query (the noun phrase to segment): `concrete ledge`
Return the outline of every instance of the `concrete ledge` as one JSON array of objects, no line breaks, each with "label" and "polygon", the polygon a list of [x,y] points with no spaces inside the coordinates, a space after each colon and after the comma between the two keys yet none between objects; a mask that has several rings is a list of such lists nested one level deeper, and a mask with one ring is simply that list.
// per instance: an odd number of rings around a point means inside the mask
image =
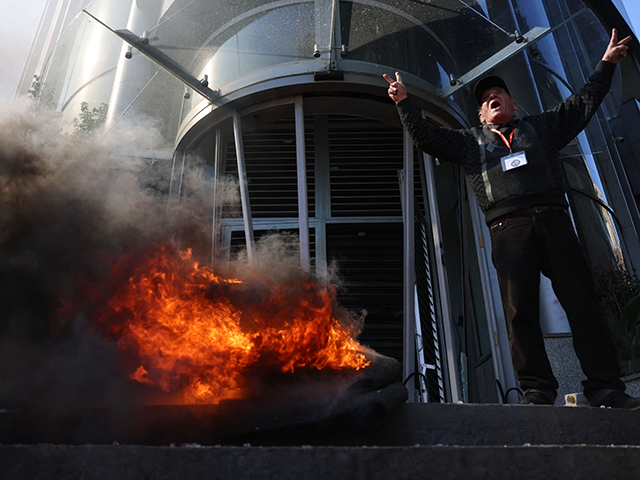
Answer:
[{"label": "concrete ledge", "polygon": [[0,470],[3,480],[28,480],[107,479],[130,480],[148,479],[179,480],[201,479],[286,480],[358,480],[410,478],[431,479],[471,479],[512,480],[516,478],[570,478],[574,480],[601,478],[636,478],[640,467],[640,447],[567,446],[475,447],[432,446],[426,447],[192,447],[96,446],[69,446],[36,445],[32,446],[0,446]]},{"label": "concrete ledge", "polygon": [[375,436],[386,445],[464,445],[468,446],[505,445],[640,445],[640,412],[616,409],[520,405],[426,404],[404,404],[394,412]]},{"label": "concrete ledge", "polygon": [[274,423],[269,410],[259,415],[254,411],[250,418],[256,422],[254,429],[248,429],[246,421],[241,422],[243,429],[236,429],[234,418],[224,419],[238,410],[181,409],[154,409],[141,411],[136,422],[130,421],[128,430],[102,410],[93,410],[91,414],[66,418],[21,415],[14,412],[0,413],[0,444],[40,444],[44,443],[77,445],[96,444],[108,445],[116,442],[120,444],[156,446],[183,445],[187,444],[241,446],[247,444],[255,446],[380,446],[450,445],[467,446],[577,445],[640,445],[640,411],[552,406],[469,404],[403,404],[381,415],[362,407],[356,416],[349,410],[348,415],[328,418],[316,422],[285,424],[279,420]]}]

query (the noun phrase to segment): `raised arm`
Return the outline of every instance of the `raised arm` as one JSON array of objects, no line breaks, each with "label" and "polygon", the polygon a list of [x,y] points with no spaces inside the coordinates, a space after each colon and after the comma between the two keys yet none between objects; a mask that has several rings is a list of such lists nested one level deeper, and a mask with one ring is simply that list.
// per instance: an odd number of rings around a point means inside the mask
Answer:
[{"label": "raised arm", "polygon": [[455,130],[438,126],[426,120],[420,111],[414,107],[408,97],[401,75],[396,71],[396,81],[386,74],[382,75],[389,84],[388,93],[390,97],[396,104],[401,122],[414,143],[419,149],[444,161],[448,161],[460,163],[465,159],[464,151],[465,145],[462,131]]},{"label": "raised arm", "polygon": [[552,109],[542,114],[543,117],[547,117],[547,124],[553,124],[553,128],[549,132],[549,140],[557,150],[562,148],[584,129],[603,101],[610,88],[612,78],[617,65],[628,53],[627,43],[631,40],[631,36],[619,41],[617,31],[613,29],[610,41],[602,58],[585,85],[577,92]]}]

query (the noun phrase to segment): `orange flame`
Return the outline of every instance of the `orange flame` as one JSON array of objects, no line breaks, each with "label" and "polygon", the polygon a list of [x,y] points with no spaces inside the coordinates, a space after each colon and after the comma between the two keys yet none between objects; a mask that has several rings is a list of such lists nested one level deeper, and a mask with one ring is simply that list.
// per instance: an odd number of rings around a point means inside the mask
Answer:
[{"label": "orange flame", "polygon": [[355,327],[341,324],[336,311],[334,289],[309,276],[299,276],[295,279],[278,283],[258,282],[248,284],[237,279],[223,279],[193,259],[190,249],[175,255],[163,248],[155,255],[151,255],[139,264],[135,272],[110,300],[108,309],[99,316],[98,321],[118,342],[119,348],[139,365],[130,376],[138,382],[155,386],[175,395],[174,403],[217,403],[222,399],[243,397],[246,378],[256,370],[287,373],[312,369],[361,369],[370,364],[355,338]]}]

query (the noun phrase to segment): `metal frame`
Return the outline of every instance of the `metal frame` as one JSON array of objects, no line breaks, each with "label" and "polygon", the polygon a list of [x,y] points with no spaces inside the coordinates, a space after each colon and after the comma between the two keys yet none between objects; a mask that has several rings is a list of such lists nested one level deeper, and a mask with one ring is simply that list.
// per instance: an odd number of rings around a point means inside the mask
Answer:
[{"label": "metal frame", "polygon": [[452,320],[449,304],[450,300],[446,270],[444,263],[444,249],[440,224],[438,205],[433,168],[433,157],[424,153],[422,157],[424,164],[427,190],[426,194],[428,201],[430,216],[432,220],[432,234],[434,245],[436,270],[438,279],[442,325],[446,354],[446,375],[442,375],[447,381],[447,388],[451,396],[450,400],[454,403],[461,399],[457,377],[456,356],[453,349],[454,341],[454,332],[451,324]]},{"label": "metal frame", "polygon": [[240,116],[237,110],[233,114],[233,121],[234,137],[238,170],[244,226],[246,240],[247,254],[249,262],[253,261],[254,238],[250,201],[248,189],[248,180],[246,172],[246,168],[244,154]]},{"label": "metal frame", "polygon": [[[509,339],[502,307],[502,300],[498,285],[497,275],[491,261],[490,234],[475,196],[469,195],[470,204],[469,205],[474,234],[474,238],[480,273],[483,286],[482,291],[487,317],[487,324],[492,338],[490,344],[495,377],[505,389],[506,393],[512,390],[517,397],[517,393],[512,389],[517,386],[511,360]],[[496,384],[499,399],[502,399],[500,387]],[[465,183],[468,191],[472,191],[467,179]],[[508,393],[504,400],[508,402]]]},{"label": "metal frame", "polygon": [[219,127],[216,130],[214,158],[214,175],[213,190],[214,206],[212,214],[212,249],[211,253],[212,261],[213,262],[217,259],[219,254],[217,238],[221,229],[221,220],[222,208],[218,201],[219,195],[219,183],[218,179],[221,178],[221,173],[223,169],[223,156],[224,150],[222,142],[222,133]]},{"label": "metal frame", "polygon": [[[402,201],[404,245],[403,252],[403,361],[403,377],[406,381],[415,371],[416,364],[415,321],[415,303],[414,298],[415,280],[414,241],[415,237],[414,212],[414,191],[413,144],[407,131],[403,129],[404,157],[403,174]],[[413,383],[407,383],[410,401],[415,397],[415,390]]]},{"label": "metal frame", "polygon": [[452,84],[441,91],[442,97],[446,98],[469,85],[488,71],[495,68],[542,38],[568,23],[588,9],[585,7],[568,18],[559,24],[551,28],[547,27],[535,27],[528,32],[521,36],[516,38],[514,42],[497,52],[488,59],[484,61],[458,79],[452,79]]},{"label": "metal frame", "polygon": [[301,269],[309,274],[310,271],[310,242],[307,181],[306,172],[306,158],[305,137],[303,100],[301,96],[297,96],[294,103],[295,116],[296,152],[297,168],[298,190],[299,230],[300,253]]},{"label": "metal frame", "polygon": [[169,57],[157,48],[148,45],[141,37],[126,29],[115,30],[84,9],[83,12],[130,45],[135,48],[162,68],[177,78],[205,98],[214,104],[218,96],[218,92],[212,90],[203,82],[196,79]]}]

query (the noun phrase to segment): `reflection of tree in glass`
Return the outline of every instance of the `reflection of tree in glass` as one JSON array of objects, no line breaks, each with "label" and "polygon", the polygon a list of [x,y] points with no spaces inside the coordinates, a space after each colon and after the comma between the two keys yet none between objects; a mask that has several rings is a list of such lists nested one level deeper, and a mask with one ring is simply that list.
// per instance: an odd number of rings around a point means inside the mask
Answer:
[{"label": "reflection of tree in glass", "polygon": [[608,316],[609,327],[618,351],[623,375],[640,372],[640,280],[638,276],[623,269],[608,270],[596,269],[595,274],[598,295]]},{"label": "reflection of tree in glass", "polygon": [[101,103],[99,107],[90,110],[87,102],[81,102],[79,117],[73,120],[74,129],[73,134],[75,137],[86,138],[90,136],[105,123],[108,109],[108,105],[105,103]]},{"label": "reflection of tree in glass", "polygon": [[32,83],[28,92],[28,98],[33,99],[36,113],[41,109],[46,109],[51,110],[55,109],[54,94],[54,89],[42,82],[41,77],[37,75],[34,75]]}]

